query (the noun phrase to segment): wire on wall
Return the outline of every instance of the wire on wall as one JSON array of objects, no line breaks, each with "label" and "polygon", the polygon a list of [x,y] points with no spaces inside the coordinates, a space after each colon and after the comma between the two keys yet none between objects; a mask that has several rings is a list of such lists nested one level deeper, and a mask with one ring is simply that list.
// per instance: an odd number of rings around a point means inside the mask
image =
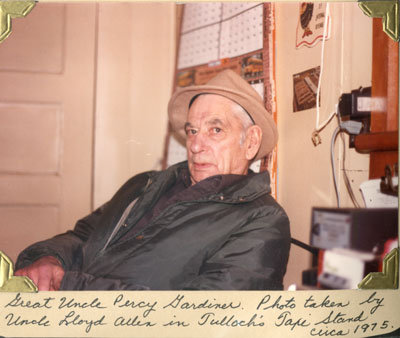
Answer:
[{"label": "wire on wall", "polygon": [[340,206],[340,195],[338,187],[337,179],[336,174],[335,164],[334,155],[334,147],[336,138],[340,131],[340,126],[338,126],[335,130],[332,136],[331,143],[331,147],[330,151],[331,153],[331,165],[333,177],[335,191],[336,195],[337,205],[338,209]]},{"label": "wire on wall", "polygon": [[316,121],[315,130],[313,131],[312,138],[314,145],[317,146],[320,142],[319,132],[326,126],[337,113],[337,105],[334,111],[332,111],[328,118],[320,124],[320,92],[324,67],[324,58],[325,44],[328,26],[328,18],[330,14],[330,10],[329,3],[326,4],[324,23],[324,27],[322,39],[321,53],[320,72],[318,82],[316,101]]},{"label": "wire on wall", "polygon": [[[331,151],[331,165],[334,184],[337,202],[337,207],[340,207],[340,195],[338,187],[335,165],[334,156],[334,147],[336,139],[339,133],[343,133],[345,132],[351,135],[356,135],[360,133],[362,126],[362,122],[352,121],[344,121],[343,123],[338,115],[339,122],[339,126],[335,130],[332,136],[330,153]],[[343,150],[342,165],[345,185],[351,199],[355,207],[359,208],[360,206],[356,199],[356,198],[352,189],[350,181],[348,177],[347,172],[345,168],[345,150],[346,146],[345,145]],[[342,138],[342,139],[344,143],[344,139]]]},{"label": "wire on wall", "polygon": [[360,208],[360,205],[357,200],[351,186],[350,179],[349,179],[345,165],[346,157],[346,146],[344,137],[344,133],[342,132],[340,135],[343,143],[344,145],[343,150],[342,163],[342,167],[344,182],[347,190],[349,194],[351,200],[353,204],[356,208]]}]

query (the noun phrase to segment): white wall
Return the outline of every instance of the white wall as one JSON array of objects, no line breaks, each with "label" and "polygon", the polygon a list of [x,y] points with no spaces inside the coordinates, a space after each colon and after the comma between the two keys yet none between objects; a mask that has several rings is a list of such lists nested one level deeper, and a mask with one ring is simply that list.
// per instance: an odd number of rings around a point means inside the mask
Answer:
[{"label": "white wall", "polygon": [[164,147],[164,140],[167,128],[167,104],[172,91],[172,83],[175,61],[175,3],[100,3],[99,7],[98,48],[98,62],[95,122],[94,167],[94,208],[107,201],[126,180],[135,174],[146,170],[159,169]]},{"label": "white wall", "polygon": [[[336,207],[336,200],[330,162],[330,147],[331,137],[337,124],[335,119],[320,133],[323,142],[315,148],[311,141],[311,135],[315,127],[316,109],[310,109],[294,113],[292,108],[293,92],[293,75],[321,65],[321,42],[312,48],[303,47],[295,49],[296,30],[299,12],[299,3],[276,3],[276,76],[278,127],[280,137],[278,145],[278,200],[286,210],[291,221],[292,237],[309,244],[311,215],[311,208],[315,206]],[[361,86],[366,87],[371,85],[371,63],[372,19],[364,15],[355,3],[329,3],[332,19],[331,38],[326,41],[323,72],[322,76],[320,122],[324,121],[333,110],[341,94],[346,93]],[[369,156],[360,154],[346,148],[346,167],[359,201],[363,201],[358,192],[359,183],[368,179]],[[285,287],[293,283],[301,285],[301,272],[311,266],[311,254],[292,245],[287,274],[285,278]],[[352,206],[344,187],[341,174],[339,174],[342,206]],[[336,167],[344,154],[339,137],[336,143]]]}]

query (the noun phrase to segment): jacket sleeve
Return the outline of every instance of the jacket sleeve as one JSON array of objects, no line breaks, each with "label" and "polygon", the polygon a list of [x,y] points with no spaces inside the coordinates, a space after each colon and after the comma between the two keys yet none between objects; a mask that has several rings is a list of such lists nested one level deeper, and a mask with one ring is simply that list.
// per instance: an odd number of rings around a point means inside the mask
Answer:
[{"label": "jacket sleeve", "polygon": [[74,229],[46,240],[35,243],[23,250],[18,257],[16,264],[16,270],[23,268],[31,264],[38,259],[44,256],[54,256],[60,261],[65,271],[66,270],[70,270],[82,263],[82,246],[86,241],[96,226],[102,214],[106,204],[104,204],[92,213],[77,222]]},{"label": "jacket sleeve", "polygon": [[283,279],[288,261],[290,245],[290,238],[289,219],[281,208],[275,213],[255,219],[244,225],[237,231],[230,235],[228,239],[203,263],[199,275],[181,287],[188,290],[204,289],[217,290],[283,290]]},{"label": "jacket sleeve", "polygon": [[100,277],[96,277],[90,274],[78,271],[66,271],[63,278],[60,288],[60,290],[149,290],[149,287],[141,285],[128,283],[123,281],[119,279],[106,278]]},{"label": "jacket sleeve", "polygon": [[84,218],[80,219],[76,224],[74,229],[62,234],[56,236],[50,239],[35,243],[22,251],[18,257],[16,264],[16,270],[27,266],[31,264],[36,260],[44,256],[55,256],[61,263],[65,271],[78,269],[82,263],[82,246],[101,222],[102,217],[107,208],[112,208],[112,204],[114,200],[120,200],[120,196],[128,193],[135,187],[135,196],[141,193],[142,189],[147,183],[150,172],[146,172],[137,175],[131,178],[117,191],[112,199]]}]

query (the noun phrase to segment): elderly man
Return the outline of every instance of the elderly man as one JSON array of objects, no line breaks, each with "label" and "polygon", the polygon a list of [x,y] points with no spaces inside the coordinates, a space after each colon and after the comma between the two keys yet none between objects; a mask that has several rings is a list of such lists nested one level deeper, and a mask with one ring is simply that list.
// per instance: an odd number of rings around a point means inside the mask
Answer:
[{"label": "elderly man", "polygon": [[240,289],[283,289],[282,281],[286,270],[290,244],[289,221],[284,211],[270,195],[268,172],[255,173],[248,169],[252,160],[262,158],[274,149],[277,139],[276,127],[257,92],[235,72],[226,69],[205,85],[188,87],[179,90],[172,96],[168,108],[170,121],[173,128],[186,137],[187,162],[179,163],[161,172],[148,172],[137,175],[124,184],[109,202],[76,224],[74,230],[28,247],[18,257],[16,275],[28,275],[38,286],[39,290],[103,290],[122,289],[141,290],[213,289],[217,290]]}]

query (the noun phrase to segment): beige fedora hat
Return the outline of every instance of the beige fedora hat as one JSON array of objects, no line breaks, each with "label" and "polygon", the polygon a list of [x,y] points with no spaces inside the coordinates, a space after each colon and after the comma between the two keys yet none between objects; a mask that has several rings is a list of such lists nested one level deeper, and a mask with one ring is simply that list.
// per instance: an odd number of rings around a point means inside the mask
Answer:
[{"label": "beige fedora hat", "polygon": [[262,130],[262,140],[260,148],[255,158],[256,160],[264,157],[272,151],[277,143],[278,135],[276,125],[271,115],[265,108],[261,96],[239,75],[233,71],[228,69],[221,72],[204,85],[191,86],[180,88],[172,95],[168,105],[168,110],[169,120],[173,129],[178,135],[184,139],[186,138],[184,127],[187,120],[187,115],[191,100],[197,95],[207,93],[221,95],[237,103],[244,108],[254,121]]}]

